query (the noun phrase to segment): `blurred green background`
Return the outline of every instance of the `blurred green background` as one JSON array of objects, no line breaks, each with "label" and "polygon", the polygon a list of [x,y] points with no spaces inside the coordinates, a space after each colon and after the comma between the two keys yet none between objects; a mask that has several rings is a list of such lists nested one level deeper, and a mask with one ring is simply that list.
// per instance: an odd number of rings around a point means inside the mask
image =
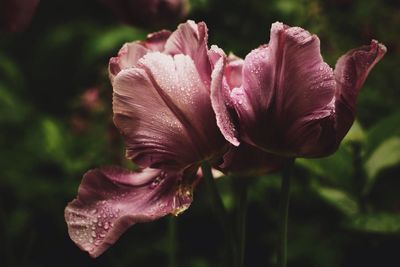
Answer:
[{"label": "blurred green background", "polygon": [[[111,164],[131,166],[125,159],[122,141],[112,123],[111,98],[112,91],[107,76],[108,59],[115,55],[124,42],[143,38],[150,31],[121,25],[108,9],[95,0],[85,1],[43,0],[39,5],[30,28],[22,33],[0,32],[0,266],[170,266],[168,254],[171,248],[171,220],[175,225],[177,266],[193,267],[222,266],[225,254],[223,232],[210,210],[210,205],[203,182],[195,193],[195,200],[189,210],[177,218],[165,218],[152,223],[135,225],[112,247],[95,261],[75,246],[68,236],[63,214],[65,205],[74,198],[83,173],[91,168]],[[306,28],[320,37],[322,54],[327,62],[333,67],[337,58],[348,50],[369,43],[371,39],[376,39],[388,46],[388,53],[372,71],[359,97],[357,121],[336,154],[328,158],[315,160],[298,160],[296,165],[289,220],[289,266],[300,267],[400,266],[400,24],[400,1],[391,0],[339,0],[335,1],[309,0],[232,0],[228,1],[192,0],[189,18],[206,22],[209,28],[210,44],[215,44],[242,57],[258,45],[268,42],[270,24],[277,21]],[[278,224],[279,174],[265,177],[255,177],[250,186],[245,266],[273,266]],[[217,183],[228,208],[232,206],[230,179],[219,179]]]}]

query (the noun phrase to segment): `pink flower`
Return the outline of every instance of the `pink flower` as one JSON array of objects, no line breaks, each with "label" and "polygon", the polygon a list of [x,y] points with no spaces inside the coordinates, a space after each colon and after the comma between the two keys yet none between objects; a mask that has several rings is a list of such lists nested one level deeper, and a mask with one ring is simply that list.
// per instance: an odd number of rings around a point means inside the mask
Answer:
[{"label": "pink flower", "polygon": [[28,27],[35,12],[37,6],[40,0],[2,0],[0,3],[0,27],[8,31],[15,32],[19,32],[24,30]]},{"label": "pink flower", "polygon": [[234,148],[225,140],[216,123],[216,117],[211,105],[210,93],[211,75],[213,65],[210,61],[207,43],[207,28],[205,24],[190,21],[180,25],[175,32],[162,31],[148,35],[147,41],[141,41],[125,44],[116,57],[110,59],[109,73],[114,91],[113,102],[114,122],[124,138],[126,147],[126,156],[138,165],[142,171],[133,172],[117,167],[95,169],[86,173],[80,186],[77,198],[64,209],[70,237],[81,249],[88,251],[91,256],[97,257],[113,244],[126,229],[136,223],[152,221],[168,214],[180,214],[191,204],[193,190],[199,180],[198,170],[201,163],[206,160],[212,165],[227,172],[245,172],[249,170],[241,163],[244,158],[250,160],[254,156],[260,157],[250,165],[250,169],[268,172],[276,169],[278,164],[263,156],[264,152],[252,153],[258,149],[244,145],[239,148]]},{"label": "pink flower", "polygon": [[133,26],[150,27],[159,26],[176,22],[187,15],[188,9],[188,0],[100,0],[105,3],[122,22]]},{"label": "pink flower", "polygon": [[385,46],[373,40],[370,45],[351,50],[339,59],[334,71],[323,60],[320,53],[320,45],[318,37],[298,27],[290,27],[281,23],[273,23],[271,30],[270,43],[254,50],[246,56],[241,70],[237,69],[235,61],[225,56],[220,52],[216,54],[212,85],[212,103],[217,116],[217,122],[226,139],[236,146],[242,141],[274,154],[287,157],[319,157],[331,154],[335,151],[354,121],[357,96],[370,70],[382,58],[386,51]]}]

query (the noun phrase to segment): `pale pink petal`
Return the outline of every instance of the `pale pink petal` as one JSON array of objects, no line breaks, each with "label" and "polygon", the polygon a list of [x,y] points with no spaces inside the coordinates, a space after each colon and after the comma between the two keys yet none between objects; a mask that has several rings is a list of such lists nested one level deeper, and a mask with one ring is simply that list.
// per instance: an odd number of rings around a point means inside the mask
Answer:
[{"label": "pale pink petal", "polygon": [[356,100],[359,92],[370,71],[375,65],[382,58],[386,52],[386,47],[375,40],[373,40],[370,45],[351,50],[341,57],[337,62],[335,69],[335,78],[337,85],[335,98],[336,118],[337,138],[340,142],[350,128],[354,120],[356,108]]},{"label": "pale pink petal", "polygon": [[167,173],[163,171],[154,169],[146,169],[141,172],[133,172],[116,167],[96,169],[90,171],[85,174],[79,189],[77,198],[69,203],[65,210],[65,219],[67,223],[70,237],[81,249],[86,251],[93,257],[99,256],[115,242],[132,224],[152,221],[169,214],[179,214],[189,207],[192,201],[192,195],[193,185],[185,183],[180,174],[176,173]]},{"label": "pale pink petal", "polygon": [[171,32],[165,30],[153,33],[148,35],[146,41],[137,41],[129,43],[124,44],[118,53],[117,57],[112,57],[109,62],[109,76],[112,84],[115,77],[121,70],[129,68],[136,66],[139,59],[143,57],[146,53],[154,51],[160,51],[164,50],[164,46],[171,33]]},{"label": "pale pink petal", "polygon": [[202,82],[191,58],[184,55],[171,56],[155,52],[148,54],[141,59],[138,67],[122,71],[116,76],[114,83],[114,97],[113,101],[114,121],[125,138],[127,150],[127,156],[143,167],[150,166],[158,166],[182,168],[208,157],[222,146],[223,140],[216,125],[215,116],[211,107],[209,93]]},{"label": "pale pink petal", "polygon": [[211,70],[209,59],[207,53],[208,49],[207,45],[208,37],[207,32],[208,30],[206,24],[202,22],[196,24],[194,21],[189,20],[185,23],[179,25],[177,30],[174,32],[172,34],[168,40],[165,45],[165,53],[173,55],[180,54],[188,55],[194,62],[202,82],[209,86],[210,82]]}]

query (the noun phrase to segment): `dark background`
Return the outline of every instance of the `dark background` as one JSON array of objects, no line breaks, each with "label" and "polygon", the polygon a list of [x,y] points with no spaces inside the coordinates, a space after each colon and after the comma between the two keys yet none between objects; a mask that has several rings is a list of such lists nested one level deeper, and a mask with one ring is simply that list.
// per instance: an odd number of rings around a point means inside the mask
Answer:
[{"label": "dark background", "polygon": [[[225,254],[223,231],[211,212],[203,182],[195,193],[195,200],[189,210],[177,218],[165,218],[152,223],[136,225],[126,232],[118,242],[95,261],[77,248],[69,238],[63,215],[66,204],[74,198],[83,173],[91,168],[111,164],[131,166],[123,157],[124,153],[122,140],[112,124],[111,97],[112,91],[107,76],[108,59],[115,55],[124,42],[143,38],[150,31],[122,25],[108,9],[98,1],[42,0],[29,28],[23,33],[0,32],[0,266],[171,266],[168,254],[175,243],[178,266],[193,267],[222,266]],[[278,20],[293,26],[300,26],[318,35],[321,40],[321,50],[325,60],[333,67],[338,57],[350,49],[369,43],[371,39],[376,39],[388,46],[388,53],[371,72],[359,96],[357,121],[337,153],[328,158],[315,160],[298,160],[296,164],[289,219],[289,267],[309,267],[400,266],[400,89],[400,1],[357,0],[320,1],[316,0],[286,0],[282,1],[238,0],[225,1],[193,0],[189,18],[197,21],[204,20],[209,28],[209,44],[215,44],[242,57],[259,45],[268,42],[270,24]],[[250,189],[247,229],[246,266],[273,266],[278,224],[279,174],[265,177],[254,177]],[[231,179],[219,179],[218,183],[227,207],[232,207]]]}]

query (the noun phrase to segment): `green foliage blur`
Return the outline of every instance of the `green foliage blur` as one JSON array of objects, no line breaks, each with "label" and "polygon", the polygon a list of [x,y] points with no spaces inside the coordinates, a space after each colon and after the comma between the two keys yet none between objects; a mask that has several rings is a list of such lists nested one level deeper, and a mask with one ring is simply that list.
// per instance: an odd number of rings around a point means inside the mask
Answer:
[{"label": "green foliage blur", "polygon": [[[91,168],[112,164],[133,168],[132,164],[124,159],[123,143],[112,122],[111,99],[112,92],[107,75],[108,58],[115,55],[124,42],[141,39],[154,29],[139,29],[123,25],[98,1],[90,0],[84,1],[42,0],[29,29],[22,33],[0,33],[0,265],[9,267],[94,266],[122,266],[191,267],[222,266],[225,254],[223,232],[217,220],[210,211],[210,205],[203,182],[195,193],[195,200],[189,210],[177,218],[165,218],[152,223],[135,225],[112,247],[95,261],[77,248],[69,238],[63,215],[65,205],[75,197],[82,175]],[[369,43],[372,38],[385,44],[388,49],[386,56],[373,70],[367,80],[358,99],[358,118],[337,153],[330,157],[316,160],[300,159],[296,162],[289,219],[289,266],[300,267],[400,266],[400,73],[400,2],[393,0],[264,0],[192,0],[189,18],[207,22],[210,42],[242,57],[261,44],[268,43],[270,24],[277,21],[306,28],[320,37],[322,54],[327,62],[333,67],[337,58],[348,50]],[[247,237],[245,266],[273,266],[277,239],[280,175],[256,177],[251,181],[247,222]],[[217,183],[228,208],[232,206],[231,179],[218,179]],[[173,248],[178,256],[174,264],[169,254]]]}]

